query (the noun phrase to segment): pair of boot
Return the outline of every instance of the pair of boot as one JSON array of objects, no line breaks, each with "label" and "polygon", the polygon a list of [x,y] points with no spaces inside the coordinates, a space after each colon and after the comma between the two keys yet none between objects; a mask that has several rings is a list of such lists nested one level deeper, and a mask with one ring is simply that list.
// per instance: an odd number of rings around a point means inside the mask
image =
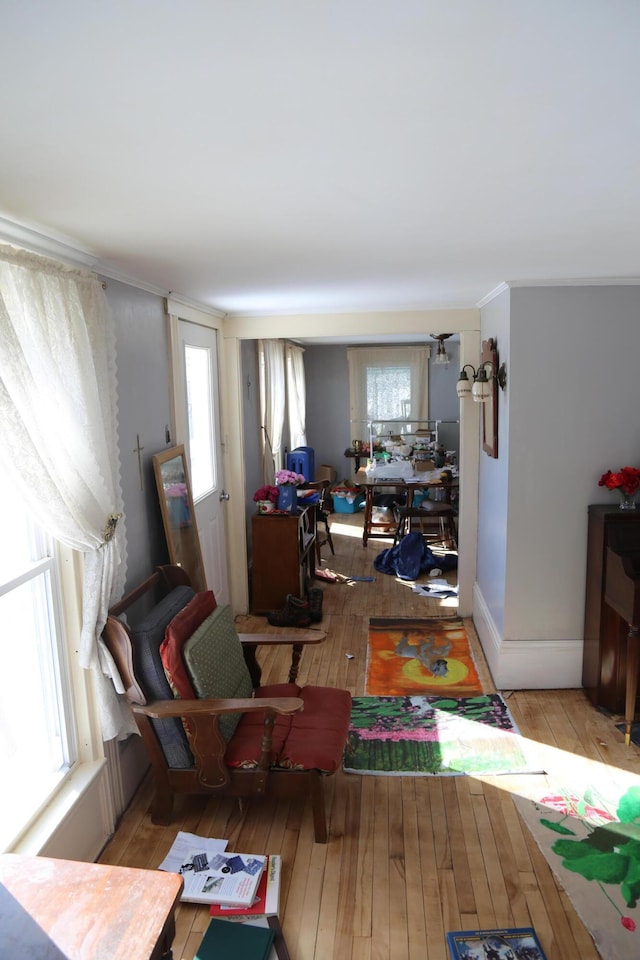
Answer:
[{"label": "pair of boot", "polygon": [[316,588],[308,590],[305,598],[299,598],[291,594],[287,595],[284,606],[281,610],[268,613],[267,618],[270,625],[282,627],[307,627],[313,622],[319,622],[322,618],[322,602],[323,594],[321,590]]}]

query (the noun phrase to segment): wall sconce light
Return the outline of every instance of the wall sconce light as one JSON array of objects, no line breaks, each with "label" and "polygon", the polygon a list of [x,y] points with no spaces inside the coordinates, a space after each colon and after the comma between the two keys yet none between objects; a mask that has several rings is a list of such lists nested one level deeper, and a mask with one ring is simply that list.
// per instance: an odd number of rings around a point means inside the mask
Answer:
[{"label": "wall sconce light", "polygon": [[[477,370],[470,364],[465,364],[461,370],[456,387],[459,399],[465,399],[471,396],[474,401],[484,403],[490,398],[494,380],[503,391],[506,387],[507,376],[505,363],[495,372],[495,364],[491,361],[482,362]],[[471,369],[473,384],[470,380],[466,370]],[[486,367],[491,368],[488,374]]]},{"label": "wall sconce light", "polygon": [[438,350],[433,362],[438,365],[449,365],[450,361],[450,357],[446,351],[443,341],[449,338],[452,334],[446,333],[445,334],[431,335],[433,339],[438,340]]}]

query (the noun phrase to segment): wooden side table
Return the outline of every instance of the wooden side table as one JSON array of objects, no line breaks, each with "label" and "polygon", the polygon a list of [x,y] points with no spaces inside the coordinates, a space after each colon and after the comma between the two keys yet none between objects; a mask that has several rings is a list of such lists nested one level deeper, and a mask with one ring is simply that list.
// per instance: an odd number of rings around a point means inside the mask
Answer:
[{"label": "wooden side table", "polygon": [[0,858],[0,952],[3,957],[36,957],[40,960],[158,960],[171,957],[171,946],[175,932],[174,912],[183,888],[182,877],[173,873],[4,853]]}]

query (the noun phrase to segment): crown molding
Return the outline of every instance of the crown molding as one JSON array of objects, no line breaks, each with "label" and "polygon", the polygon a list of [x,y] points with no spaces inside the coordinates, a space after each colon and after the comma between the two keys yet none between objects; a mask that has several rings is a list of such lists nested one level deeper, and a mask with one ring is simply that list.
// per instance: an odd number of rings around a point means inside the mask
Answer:
[{"label": "crown molding", "polygon": [[615,286],[640,285],[640,277],[601,277],[597,278],[575,278],[524,280],[514,280],[505,282],[507,287],[514,288],[532,287],[581,286]]},{"label": "crown molding", "polygon": [[508,289],[528,288],[557,287],[613,286],[627,286],[640,285],[640,277],[601,277],[599,278],[568,278],[511,280],[502,282],[477,302],[476,306],[479,310]]},{"label": "crown molding", "polygon": [[165,298],[168,294],[167,290],[141,280],[132,277],[106,265],[104,265],[98,260],[93,269],[100,277],[113,280]]},{"label": "crown molding", "polygon": [[219,320],[223,320],[230,315],[221,310],[212,306],[204,304],[200,302],[174,292],[169,292],[167,295],[168,307],[172,304],[180,305],[195,311],[209,315]]},{"label": "crown molding", "polygon": [[506,282],[502,282],[478,301],[475,305],[477,309],[480,309],[486,305],[491,301],[509,289],[509,284]]},{"label": "crown molding", "polygon": [[18,223],[0,216],[0,239],[6,242],[26,249],[34,253],[60,260],[70,265],[83,267],[94,270],[99,259],[87,249],[78,246],[68,238],[56,237],[48,235],[33,227]]}]

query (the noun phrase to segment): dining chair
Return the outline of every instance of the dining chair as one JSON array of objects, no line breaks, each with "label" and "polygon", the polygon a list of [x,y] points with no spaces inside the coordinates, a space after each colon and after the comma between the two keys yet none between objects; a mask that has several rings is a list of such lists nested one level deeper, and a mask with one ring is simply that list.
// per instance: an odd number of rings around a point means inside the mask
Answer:
[{"label": "dining chair", "polygon": [[318,499],[315,505],[316,509],[316,553],[318,564],[321,564],[321,549],[325,544],[329,545],[332,554],[335,555],[335,551],[330,530],[329,517],[327,506],[327,500],[331,484],[329,479],[307,482],[301,486],[304,489],[312,489],[318,491]]},{"label": "dining chair", "polygon": [[394,504],[394,515],[397,521],[397,525],[394,538],[395,545],[411,527],[411,520],[418,520],[421,534],[429,544],[440,544],[447,549],[457,549],[457,537],[455,521],[456,511],[453,506],[445,501],[438,501],[424,500],[417,506],[407,507],[400,504]]}]

